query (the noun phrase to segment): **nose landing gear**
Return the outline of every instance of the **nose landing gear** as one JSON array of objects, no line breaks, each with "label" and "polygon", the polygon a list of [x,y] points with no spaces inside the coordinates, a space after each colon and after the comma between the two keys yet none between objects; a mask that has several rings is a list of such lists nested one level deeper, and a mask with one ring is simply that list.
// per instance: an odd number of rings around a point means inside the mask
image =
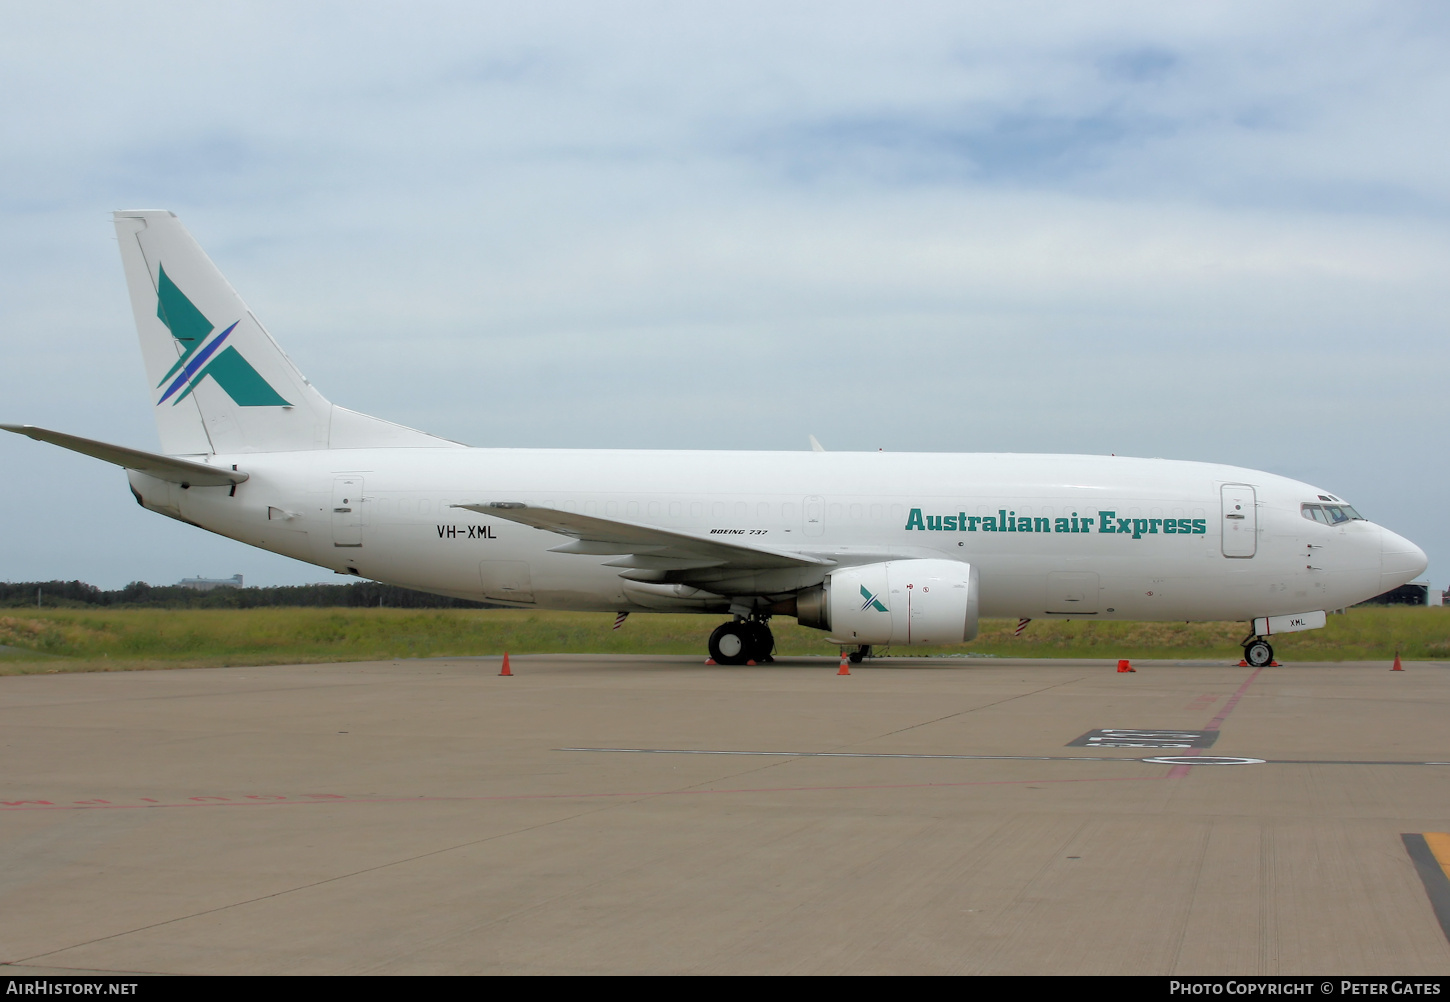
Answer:
[{"label": "nose landing gear", "polygon": [[765,620],[738,620],[720,625],[711,635],[708,642],[709,655],[716,663],[724,665],[742,665],[752,661],[758,664],[773,662],[774,638]]},{"label": "nose landing gear", "polygon": [[1249,666],[1258,668],[1270,665],[1274,658],[1272,646],[1261,638],[1256,637],[1251,639],[1244,644],[1244,659]]}]

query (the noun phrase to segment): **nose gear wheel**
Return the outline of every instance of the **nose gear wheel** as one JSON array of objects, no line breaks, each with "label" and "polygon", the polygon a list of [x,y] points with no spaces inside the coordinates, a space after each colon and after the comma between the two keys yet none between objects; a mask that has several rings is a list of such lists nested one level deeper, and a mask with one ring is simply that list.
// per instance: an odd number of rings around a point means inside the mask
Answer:
[{"label": "nose gear wheel", "polygon": [[1273,661],[1273,649],[1267,641],[1260,639],[1255,639],[1244,645],[1244,660],[1252,667],[1266,667]]}]

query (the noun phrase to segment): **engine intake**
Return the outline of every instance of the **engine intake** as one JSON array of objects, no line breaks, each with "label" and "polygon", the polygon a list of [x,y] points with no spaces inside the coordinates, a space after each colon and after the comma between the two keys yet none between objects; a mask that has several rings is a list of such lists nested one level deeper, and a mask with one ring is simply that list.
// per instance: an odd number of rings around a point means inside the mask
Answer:
[{"label": "engine intake", "polygon": [[802,625],[829,631],[835,641],[854,644],[887,645],[955,644],[973,639],[978,633],[978,573],[973,565],[944,559],[912,559],[877,563],[836,570],[820,585],[797,594],[797,619]]}]

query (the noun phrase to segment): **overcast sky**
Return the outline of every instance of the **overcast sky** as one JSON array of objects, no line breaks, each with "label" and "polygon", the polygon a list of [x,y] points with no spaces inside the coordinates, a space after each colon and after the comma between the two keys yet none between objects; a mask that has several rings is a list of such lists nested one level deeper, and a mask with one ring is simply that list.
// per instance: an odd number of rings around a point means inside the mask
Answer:
[{"label": "overcast sky", "polygon": [[[812,432],[831,450],[1091,452],[1228,462],[1315,482],[1427,549],[1435,583],[1447,584],[1445,411],[1450,293],[1450,7],[1442,3],[1016,3],[0,4],[0,421],[32,423],[151,450],[158,444],[109,214],[115,208],[173,209],[306,374],[333,401],[476,445],[801,450]],[[249,585],[330,580],[330,573],[203,533],[136,507],[115,468],[19,437],[0,436],[0,579],[81,579],[106,587],[244,572]]]}]

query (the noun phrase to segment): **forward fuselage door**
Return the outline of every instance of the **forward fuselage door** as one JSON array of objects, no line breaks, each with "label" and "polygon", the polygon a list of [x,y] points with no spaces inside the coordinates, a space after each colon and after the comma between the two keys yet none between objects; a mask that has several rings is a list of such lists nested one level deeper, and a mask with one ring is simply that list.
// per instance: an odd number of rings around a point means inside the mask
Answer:
[{"label": "forward fuselage door", "polygon": [[334,481],[332,496],[332,511],[331,518],[334,547],[361,547],[363,522],[362,511],[363,478],[359,476],[337,476]]},{"label": "forward fuselage door", "polygon": [[1222,552],[1225,557],[1245,558],[1254,556],[1256,552],[1257,528],[1256,499],[1255,489],[1251,486],[1239,484],[1224,484],[1221,488],[1221,504]]}]

